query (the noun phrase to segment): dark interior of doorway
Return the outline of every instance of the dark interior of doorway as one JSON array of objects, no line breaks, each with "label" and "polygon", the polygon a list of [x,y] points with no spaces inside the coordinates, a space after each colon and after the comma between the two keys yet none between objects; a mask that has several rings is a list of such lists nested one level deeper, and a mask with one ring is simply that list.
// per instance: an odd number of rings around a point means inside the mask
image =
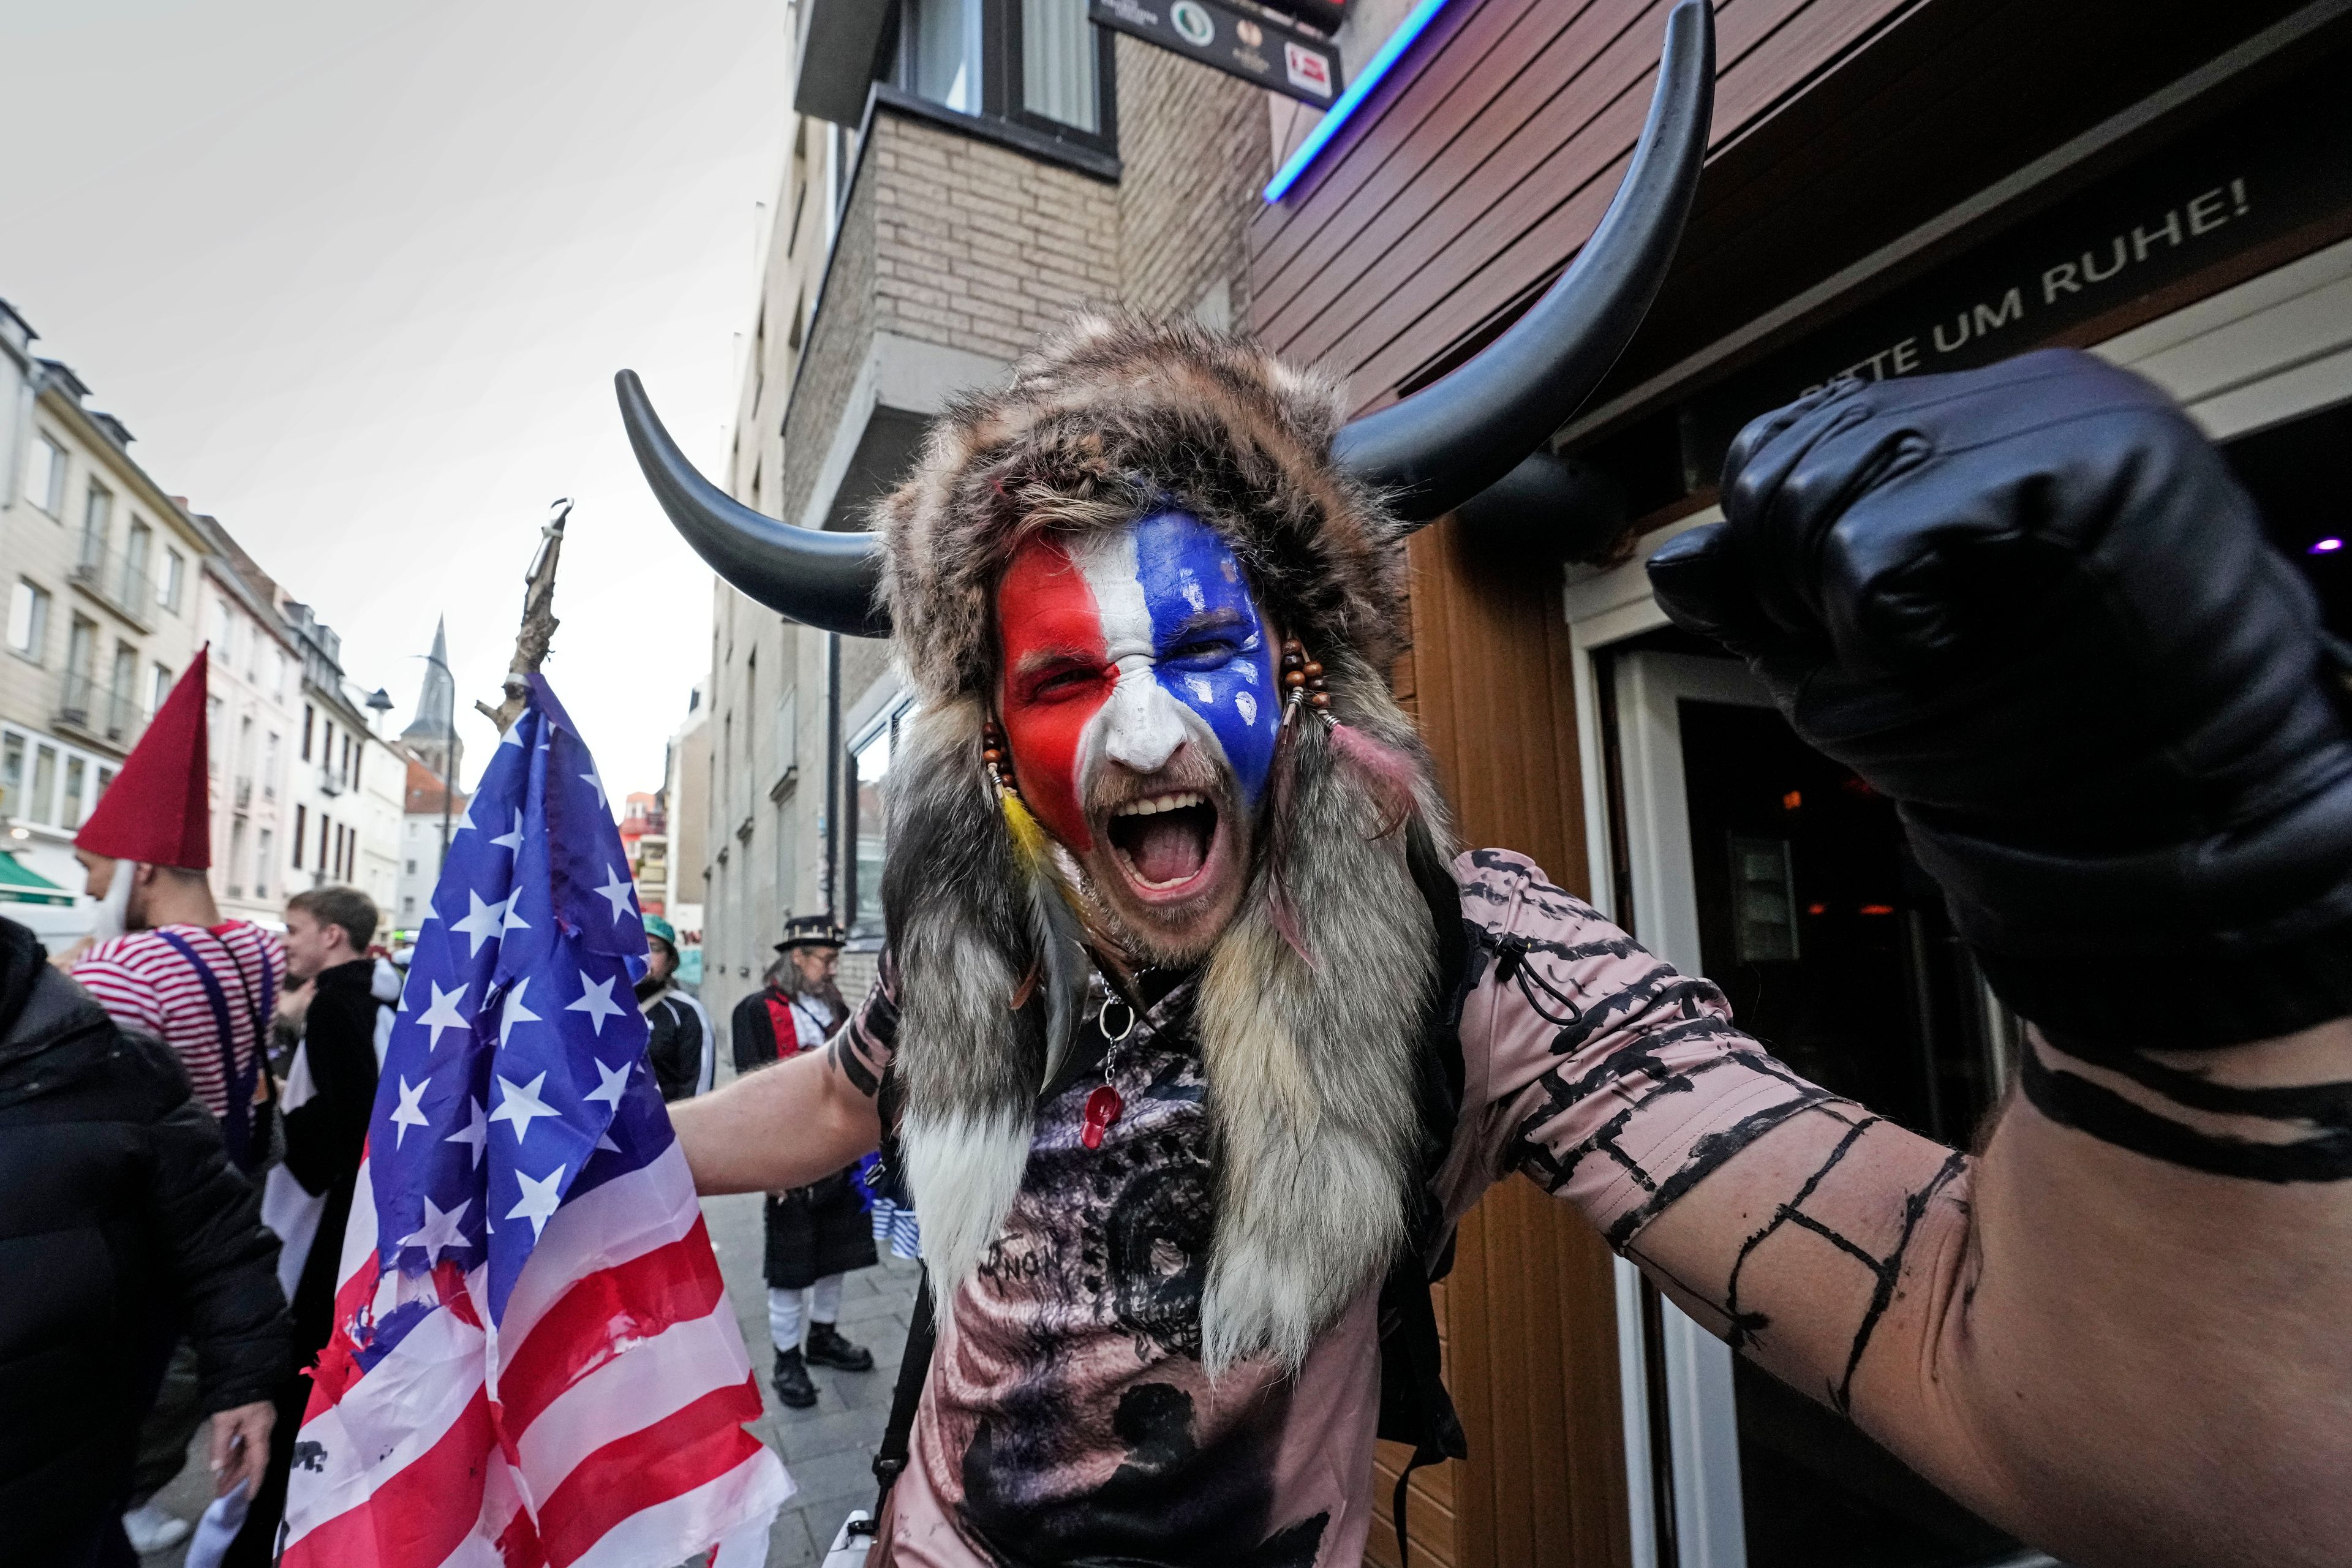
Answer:
[{"label": "dark interior of doorway", "polygon": [[[1804,745],[1774,710],[1685,700],[1681,728],[1704,970],[1727,992],[1740,1023],[1803,1075],[1929,1137],[1965,1147],[1997,1097],[2003,1072],[1975,966],[1952,932],[1936,886],[1912,863],[1892,805],[1852,773]],[[1742,1361],[1735,1372],[1749,1568],[1944,1568],[2006,1556],[2017,1543],[1950,1501],[1846,1422]]]},{"label": "dark interior of doorway", "polygon": [[2352,405],[2342,405],[2237,440],[2223,447],[2233,469],[2258,501],[2270,538],[2302,571],[2319,595],[2326,627],[2341,638],[2352,639],[2352,507],[2345,499],[2345,454],[2352,448]]}]

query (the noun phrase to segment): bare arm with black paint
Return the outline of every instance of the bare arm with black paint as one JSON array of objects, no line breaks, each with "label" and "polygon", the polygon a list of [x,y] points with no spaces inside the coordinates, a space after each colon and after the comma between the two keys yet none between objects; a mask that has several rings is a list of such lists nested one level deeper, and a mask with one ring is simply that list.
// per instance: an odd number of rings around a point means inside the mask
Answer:
[{"label": "bare arm with black paint", "polygon": [[2053,350],[1970,373],[1825,389],[1749,426],[1726,462],[1723,521],[1669,541],[1648,569],[1669,616],[1747,658],[1800,735],[1897,803],[1911,844],[1998,993],[2033,1025],[2015,1096],[1973,1163],[1800,1083],[1735,1034],[1696,990],[1603,1024],[1538,1097],[1521,1163],[1580,1203],[1688,1308],[1769,1369],[1844,1411],[1964,1503],[2077,1563],[2341,1563],[2352,1527],[2352,1338],[2341,1331],[2352,1287],[2352,699],[2308,588],[2274,548],[2221,456],[2154,386],[2082,354]]},{"label": "bare arm with black paint", "polygon": [[[1465,909],[1496,938],[1516,937],[1522,971],[1477,989],[1463,1019],[1485,1071],[1485,1149],[1574,1205],[1700,1323],[1794,1387],[1847,1415],[1939,1487],[1986,1518],[2078,1565],[2340,1563],[2352,1516],[2352,1341],[2341,1331],[2341,1302],[2352,1299],[2352,1180],[2343,1179],[2343,1107],[2352,1103],[2352,1020],[2199,1058],[2194,1099],[2209,1105],[2245,1091],[2235,1111],[2204,1110],[2033,1043],[2039,1061],[2116,1090],[2204,1148],[2187,1162],[2158,1158],[2058,1121],[2024,1095],[2002,1108],[1978,1158],[1943,1148],[1802,1080],[1737,1029],[1713,985],[1675,973],[1516,858],[1479,855],[1465,882]],[[2336,1161],[2337,1178],[2283,1183],[2193,1167],[2249,1154],[2263,1164]]]},{"label": "bare arm with black paint", "polygon": [[725,1089],[673,1105],[669,1110],[700,1194],[783,1190],[810,1184],[844,1168],[877,1147],[882,1133],[877,1100],[882,1075],[891,1060],[896,1037],[895,967],[886,956],[883,971],[864,1004],[824,1047],[744,1074]]}]

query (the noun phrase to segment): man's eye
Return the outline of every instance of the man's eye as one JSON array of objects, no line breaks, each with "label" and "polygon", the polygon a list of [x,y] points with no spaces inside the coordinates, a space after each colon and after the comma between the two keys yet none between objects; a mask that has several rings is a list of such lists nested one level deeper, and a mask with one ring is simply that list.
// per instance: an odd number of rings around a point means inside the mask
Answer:
[{"label": "man's eye", "polygon": [[1070,669],[1043,677],[1031,687],[1030,695],[1034,700],[1070,695],[1097,679],[1097,672],[1087,669]]}]

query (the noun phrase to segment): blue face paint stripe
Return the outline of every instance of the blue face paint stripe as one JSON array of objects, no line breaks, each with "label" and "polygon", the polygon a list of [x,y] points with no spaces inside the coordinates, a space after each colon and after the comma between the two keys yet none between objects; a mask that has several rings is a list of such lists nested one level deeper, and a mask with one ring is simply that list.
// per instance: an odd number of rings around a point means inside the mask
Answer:
[{"label": "blue face paint stripe", "polygon": [[[1255,805],[1263,794],[1278,734],[1279,716],[1271,638],[1231,548],[1208,526],[1186,513],[1166,511],[1135,524],[1137,574],[1151,622],[1159,685],[1171,697],[1198,714],[1220,747],[1246,804]],[[1173,657],[1191,642],[1225,642],[1231,648],[1183,659]]]}]

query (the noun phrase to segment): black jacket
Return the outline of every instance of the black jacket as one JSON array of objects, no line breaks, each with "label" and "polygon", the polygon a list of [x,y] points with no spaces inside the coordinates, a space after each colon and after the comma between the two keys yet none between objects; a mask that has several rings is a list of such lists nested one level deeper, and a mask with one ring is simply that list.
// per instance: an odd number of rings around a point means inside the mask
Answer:
[{"label": "black jacket", "polygon": [[135,1438],[174,1338],[184,1331],[197,1351],[203,1406],[209,1413],[268,1398],[291,1370],[283,1300],[274,1276],[277,1242],[260,1224],[255,1190],[228,1163],[215,1122],[194,1100],[174,1054],[159,1041],[121,1029],[86,993],[52,967],[29,930],[0,919],[0,1510],[11,1559],[37,1563],[125,1501]]},{"label": "black jacket", "polygon": [[693,1097],[700,1087],[704,1054],[713,1044],[707,1039],[701,1013],[680,994],[666,986],[651,998],[640,1000],[650,1028],[646,1054],[663,1100],[667,1102]]},{"label": "black jacket", "polygon": [[317,1235],[296,1287],[292,1309],[298,1363],[308,1363],[329,1338],[341,1247],[377,1086],[374,1033],[380,1004],[372,992],[375,961],[362,958],[320,973],[305,1017],[304,1045],[313,1097],[284,1114],[287,1171],[310,1193],[327,1198]]}]

